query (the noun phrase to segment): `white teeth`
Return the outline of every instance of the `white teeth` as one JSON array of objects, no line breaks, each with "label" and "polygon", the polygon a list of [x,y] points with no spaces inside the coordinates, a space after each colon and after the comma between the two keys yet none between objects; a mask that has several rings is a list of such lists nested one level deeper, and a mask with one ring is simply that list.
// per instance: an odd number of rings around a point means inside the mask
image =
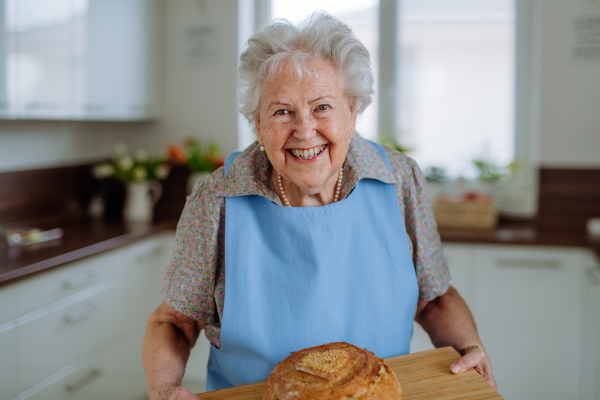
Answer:
[{"label": "white teeth", "polygon": [[326,145],[322,145],[308,150],[305,150],[291,149],[292,154],[298,158],[303,159],[310,159],[318,155],[324,150],[325,146]]}]

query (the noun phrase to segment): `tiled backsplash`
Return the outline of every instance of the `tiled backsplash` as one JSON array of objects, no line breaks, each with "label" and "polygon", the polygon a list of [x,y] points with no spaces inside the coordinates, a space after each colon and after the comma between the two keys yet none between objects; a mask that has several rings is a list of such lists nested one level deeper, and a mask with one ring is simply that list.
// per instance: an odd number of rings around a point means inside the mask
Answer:
[{"label": "tiled backsplash", "polygon": [[539,189],[539,201],[537,221],[538,227],[545,229],[580,230],[584,230],[588,219],[600,216],[600,169],[558,169],[542,168],[540,172]]}]

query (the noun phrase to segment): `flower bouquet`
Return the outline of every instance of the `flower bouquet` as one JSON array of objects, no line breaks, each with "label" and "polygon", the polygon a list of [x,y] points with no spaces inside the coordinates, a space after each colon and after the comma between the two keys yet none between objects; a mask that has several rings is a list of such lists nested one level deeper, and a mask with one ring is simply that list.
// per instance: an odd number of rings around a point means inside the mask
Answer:
[{"label": "flower bouquet", "polygon": [[151,157],[146,149],[138,149],[132,157],[124,144],[118,144],[115,148],[111,161],[97,165],[92,171],[97,180],[111,177],[123,182],[126,187],[125,203],[122,217],[127,221],[145,223],[151,222],[153,215],[153,207],[162,194],[162,187],[158,181],[166,178],[169,173],[169,166],[165,157],[161,156]]},{"label": "flower bouquet", "polygon": [[220,154],[218,143],[212,142],[207,146],[203,144],[194,138],[187,138],[183,146],[176,144],[169,144],[167,147],[167,154],[169,162],[176,165],[185,165],[189,170],[191,174],[188,180],[188,194],[192,192],[194,185],[200,180],[209,175],[220,167],[224,165],[224,159]]}]

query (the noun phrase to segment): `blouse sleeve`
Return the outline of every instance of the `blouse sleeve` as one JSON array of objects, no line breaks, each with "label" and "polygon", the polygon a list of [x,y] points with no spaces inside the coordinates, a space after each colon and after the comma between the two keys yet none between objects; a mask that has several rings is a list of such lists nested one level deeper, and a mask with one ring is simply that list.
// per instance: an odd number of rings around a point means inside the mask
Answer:
[{"label": "blouse sleeve", "polygon": [[221,168],[207,178],[196,184],[193,193],[188,197],[177,227],[172,255],[164,276],[163,295],[166,302],[174,309],[199,321],[211,324],[218,320],[215,299],[215,283],[218,272],[217,267],[223,255],[221,220],[224,215],[224,198],[216,196],[214,192],[219,185],[223,173]]},{"label": "blouse sleeve", "polygon": [[386,149],[391,163],[398,181],[397,186],[398,197],[405,221],[406,230],[409,240],[419,288],[419,300],[432,300],[446,292],[451,283],[450,274],[442,253],[442,246],[432,208],[429,201],[425,177],[415,161],[403,154],[394,150]]}]

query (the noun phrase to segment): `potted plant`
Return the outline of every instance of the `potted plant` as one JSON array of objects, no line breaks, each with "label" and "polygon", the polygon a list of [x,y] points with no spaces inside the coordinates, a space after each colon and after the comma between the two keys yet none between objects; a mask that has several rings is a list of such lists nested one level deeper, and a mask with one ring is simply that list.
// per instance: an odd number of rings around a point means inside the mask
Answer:
[{"label": "potted plant", "polygon": [[111,161],[95,166],[93,172],[95,177],[99,179],[112,177],[124,182],[126,189],[126,193],[123,217],[125,221],[145,223],[151,222],[153,217],[153,207],[162,194],[162,187],[159,181],[165,179],[169,173],[169,168],[165,158],[161,156],[151,157],[146,149],[138,149],[132,157],[124,144],[116,144]]},{"label": "potted plant", "polygon": [[432,204],[442,195],[446,192],[444,185],[449,181],[445,168],[441,167],[431,166],[425,172],[425,176],[427,184],[429,199]]},{"label": "potted plant", "polygon": [[207,146],[203,144],[194,138],[185,139],[184,146],[176,144],[171,144],[167,146],[167,152],[169,161],[173,164],[186,165],[190,172],[187,185],[187,191],[189,195],[192,192],[193,188],[198,181],[209,175],[220,167],[224,165],[224,160],[220,155],[218,143],[212,142]]}]

